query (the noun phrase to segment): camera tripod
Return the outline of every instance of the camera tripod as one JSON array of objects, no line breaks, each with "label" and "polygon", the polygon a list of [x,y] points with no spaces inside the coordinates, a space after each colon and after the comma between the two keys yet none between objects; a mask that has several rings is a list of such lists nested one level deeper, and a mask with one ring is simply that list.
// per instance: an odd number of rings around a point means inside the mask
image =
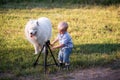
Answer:
[{"label": "camera tripod", "polygon": [[[45,53],[43,53],[44,55],[44,65],[43,63],[44,69],[45,74],[46,73],[47,67],[51,65],[55,65],[58,66],[58,64],[54,56],[53,57],[52,49],[51,51],[49,44],[50,46],[50,41],[48,40],[49,41],[45,42],[36,60],[33,65],[35,67],[38,63],[39,58],[43,50],[44,49],[45,49]],[[53,59],[55,64],[47,64],[47,58],[49,51]]]}]

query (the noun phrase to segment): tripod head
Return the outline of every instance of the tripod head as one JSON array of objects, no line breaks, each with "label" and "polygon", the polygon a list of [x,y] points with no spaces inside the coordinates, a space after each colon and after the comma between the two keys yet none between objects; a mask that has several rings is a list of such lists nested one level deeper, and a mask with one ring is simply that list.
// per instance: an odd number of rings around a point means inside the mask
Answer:
[{"label": "tripod head", "polygon": [[44,43],[47,45],[50,45],[50,40],[48,40]]}]

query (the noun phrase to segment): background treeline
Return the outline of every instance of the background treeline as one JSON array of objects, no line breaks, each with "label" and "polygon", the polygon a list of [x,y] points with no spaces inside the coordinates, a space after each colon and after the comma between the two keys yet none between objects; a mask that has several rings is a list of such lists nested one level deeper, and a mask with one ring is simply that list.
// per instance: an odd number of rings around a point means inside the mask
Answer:
[{"label": "background treeline", "polygon": [[56,2],[61,3],[59,2],[64,3],[78,4],[92,4],[90,5],[95,4],[100,5],[98,4],[102,5],[106,5],[119,4],[120,2],[120,0],[0,0],[0,4],[3,5],[1,4],[6,4],[12,2],[16,3],[25,2],[48,2],[46,3],[50,2],[49,3],[51,2],[52,3]]}]

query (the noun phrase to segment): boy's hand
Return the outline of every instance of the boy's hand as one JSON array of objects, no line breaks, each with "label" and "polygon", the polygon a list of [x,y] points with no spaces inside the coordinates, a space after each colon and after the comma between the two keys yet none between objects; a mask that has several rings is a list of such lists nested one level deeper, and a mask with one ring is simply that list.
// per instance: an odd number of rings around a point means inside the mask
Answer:
[{"label": "boy's hand", "polygon": [[51,50],[53,51],[57,48],[54,47],[52,47]]},{"label": "boy's hand", "polygon": [[53,44],[50,44],[50,46],[53,46]]}]

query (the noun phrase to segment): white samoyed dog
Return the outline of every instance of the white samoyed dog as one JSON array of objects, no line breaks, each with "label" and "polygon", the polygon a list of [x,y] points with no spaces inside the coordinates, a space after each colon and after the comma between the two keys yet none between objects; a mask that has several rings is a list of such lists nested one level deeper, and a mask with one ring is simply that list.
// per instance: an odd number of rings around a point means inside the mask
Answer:
[{"label": "white samoyed dog", "polygon": [[46,41],[50,40],[52,33],[52,26],[51,22],[48,18],[44,17],[42,17],[36,20],[29,20],[26,25],[25,28],[25,34],[29,42],[33,44],[34,45],[35,53],[36,54],[38,54],[40,51],[42,47]]}]

